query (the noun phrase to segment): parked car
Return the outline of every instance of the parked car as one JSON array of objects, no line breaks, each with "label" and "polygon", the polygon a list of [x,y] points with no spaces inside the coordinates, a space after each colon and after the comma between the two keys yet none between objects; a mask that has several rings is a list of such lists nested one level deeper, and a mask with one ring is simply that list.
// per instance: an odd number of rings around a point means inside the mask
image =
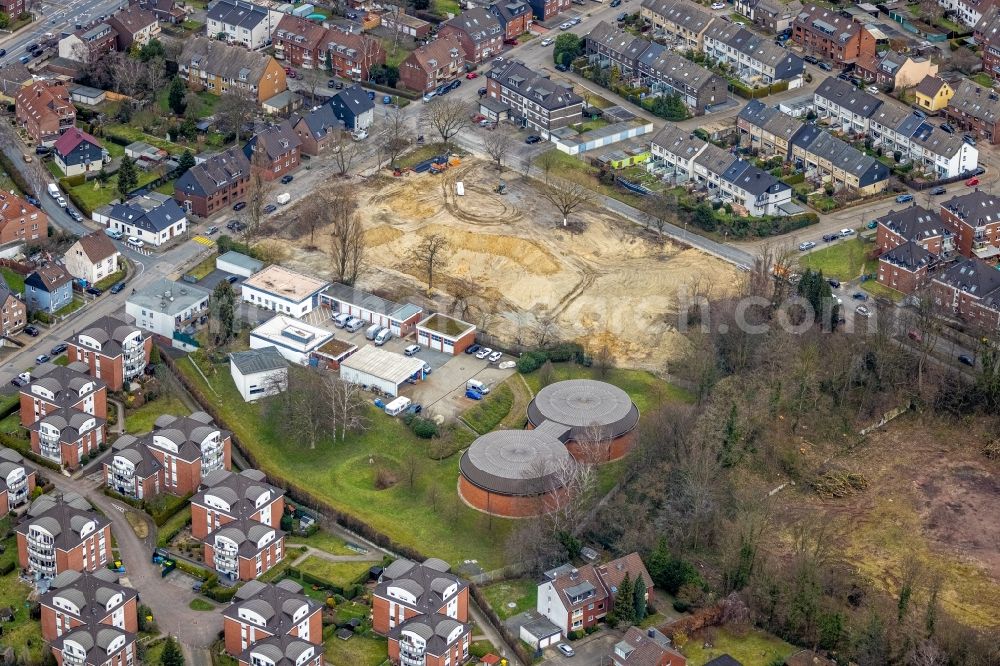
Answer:
[{"label": "parked car", "polygon": [[487,94],[487,88],[485,87],[480,87],[477,92],[480,97],[481,97]]},{"label": "parked car", "polygon": [[475,400],[483,400],[483,394],[473,389],[466,389],[465,397]]},{"label": "parked car", "polygon": [[610,7],[615,8],[621,5],[621,0],[612,0],[609,4]]},{"label": "parked car", "polygon": [[940,186],[932,189],[930,194],[935,196],[940,195],[946,194],[948,192],[944,186]]},{"label": "parked car", "polygon": [[367,91],[368,96],[370,101],[374,101],[375,97],[375,92],[373,91]]},{"label": "parked car", "polygon": [[976,146],[976,141],[974,137],[968,134],[964,134],[966,135],[963,135],[963,141],[968,144],[972,146]]},{"label": "parked car", "polygon": [[423,95],[422,99],[425,103],[431,101],[436,94],[436,91],[429,91]]},{"label": "parked car", "polygon": [[867,87],[867,92],[874,95],[879,93],[880,89],[876,86],[872,85]]},{"label": "parked car", "polygon": [[128,244],[136,248],[142,248],[144,245],[144,241],[135,237],[130,237],[126,240]]},{"label": "parked car", "polygon": [[53,347],[50,351],[50,356],[54,357],[58,356],[66,351],[68,347],[66,343],[60,343]]},{"label": "parked car", "polygon": [[973,177],[964,182],[966,186],[971,187],[976,186],[980,184],[980,181],[978,177]]},{"label": "parked car", "polygon": [[35,147],[35,154],[40,156],[44,156],[49,155],[53,150],[49,147],[40,145]]},{"label": "parked car", "polygon": [[382,99],[382,103],[385,105],[389,105],[392,104],[392,97],[389,95],[384,95]]},{"label": "parked car", "polygon": [[32,337],[36,337],[40,334],[40,330],[36,326],[32,325],[29,325],[24,328],[25,333]]},{"label": "parked car", "polygon": [[832,278],[827,280],[828,283],[830,287],[835,289],[840,288],[841,284],[837,279]]},{"label": "parked car", "polygon": [[711,9],[716,10],[720,10],[725,8],[725,3],[721,2],[713,2],[711,6]]},{"label": "parked car", "polygon": [[862,292],[855,292],[852,296],[853,299],[861,301],[866,301],[868,300],[868,296]]},{"label": "parked car", "polygon": [[462,85],[462,80],[458,79],[456,79],[449,84],[448,87],[450,90],[454,90],[458,88]]},{"label": "parked car", "polygon": [[277,210],[277,206],[274,204],[267,204],[263,209],[264,214],[269,214],[274,212]]},{"label": "parked car", "polygon": [[294,176],[290,174],[287,174],[281,178],[280,182],[283,184],[287,184],[293,181],[294,180]]},{"label": "parked car", "polygon": [[7,52],[6,49],[0,49],[0,57],[1,57],[5,56]]},{"label": "parked car", "polygon": [[567,657],[571,657],[575,655],[575,652],[572,647],[571,647],[565,643],[558,643],[557,648],[561,653]]},{"label": "parked car", "polygon": [[800,243],[798,247],[799,251],[806,251],[815,247],[817,243],[810,241],[805,241],[807,242]]},{"label": "parked car", "polygon": [[83,222],[84,218],[76,209],[67,206],[67,212],[70,217],[77,222]]},{"label": "parked car", "polygon": [[27,202],[34,206],[38,207],[41,205],[39,200],[33,196],[27,195],[24,197]]},{"label": "parked car", "polygon": [[408,346],[404,350],[404,356],[413,356],[421,351],[421,345],[413,344]]},{"label": "parked car", "polygon": [[103,293],[103,291],[95,286],[92,285],[85,288],[85,293],[95,296],[101,296]]},{"label": "parked car", "polygon": [[[26,385],[30,383],[30,379],[26,380],[21,377],[22,376],[17,376],[11,380],[11,384],[16,387],[21,387]],[[21,373],[24,374],[26,373]]]},{"label": "parked car", "polygon": [[237,212],[242,210],[246,207],[246,203],[244,202],[237,202],[237,203],[233,205],[232,209]]},{"label": "parked car", "polygon": [[560,30],[564,31],[569,29],[569,28],[573,26],[568,22],[564,22],[558,26],[559,30]]},{"label": "parked car", "polygon": [[491,363],[497,363],[502,357],[502,352],[496,351],[488,356],[488,361]]},{"label": "parked car", "polygon": [[561,63],[555,65],[555,69],[558,71],[563,72],[567,72],[570,68],[566,65]]},{"label": "parked car", "polygon": [[870,316],[871,312],[865,305],[860,305],[855,308],[856,313],[864,317]]},{"label": "parked car", "polygon": [[117,294],[124,290],[125,286],[125,282],[119,282],[111,287],[110,292],[113,294]]},{"label": "parked car", "polygon": [[901,194],[895,198],[896,203],[905,203],[910,202],[914,200],[913,194]]},{"label": "parked car", "polygon": [[478,359],[486,359],[489,355],[493,353],[492,349],[488,347],[483,347],[474,355]]},{"label": "parked car", "polygon": [[409,413],[414,415],[419,414],[422,410],[422,405],[419,403],[412,403],[405,411]]},{"label": "parked car", "polygon": [[838,234],[826,234],[821,238],[825,242],[831,242],[837,240],[842,237]]},{"label": "parked car", "polygon": [[35,358],[36,364],[43,364],[50,361],[51,359],[47,354],[41,354]]},{"label": "parked car", "polygon": [[855,230],[848,228],[844,228],[840,230],[840,235],[843,237],[847,237],[852,235],[855,234]]},{"label": "parked car", "polygon": [[327,83],[327,87],[331,89],[334,89],[337,85],[337,81],[333,79],[329,79]]},{"label": "parked car", "polygon": [[955,131],[954,127],[947,123],[945,123],[940,126],[941,130],[952,135]]},{"label": "parked car", "polygon": [[537,135],[529,135],[524,142],[527,144],[535,144],[541,142],[541,137]]},{"label": "parked car", "polygon": [[465,354],[474,354],[481,349],[481,345],[474,343],[465,349]]},{"label": "parked car", "polygon": [[957,356],[960,363],[964,364],[971,367],[975,367],[975,360],[971,356],[964,354]]},{"label": "parked car", "polygon": [[479,76],[477,72],[468,72],[465,77],[466,79],[470,80],[475,79]]},{"label": "parked car", "polygon": [[547,47],[553,44],[554,40],[550,38],[545,38],[539,43],[543,47]]},{"label": "parked car", "polygon": [[67,207],[67,202],[65,198],[61,196],[60,196],[56,198],[56,201],[59,206],[63,208]]},{"label": "parked car", "polygon": [[878,221],[876,220],[872,220],[867,223],[866,228],[871,230],[872,229],[876,229],[878,225]]}]

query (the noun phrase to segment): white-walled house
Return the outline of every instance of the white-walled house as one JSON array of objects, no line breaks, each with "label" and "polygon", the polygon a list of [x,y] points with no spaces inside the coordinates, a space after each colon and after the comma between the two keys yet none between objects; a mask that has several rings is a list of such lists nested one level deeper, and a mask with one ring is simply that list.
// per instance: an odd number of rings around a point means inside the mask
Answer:
[{"label": "white-walled house", "polygon": [[288,378],[288,362],[274,345],[244,351],[230,353],[230,372],[236,386],[244,400],[248,402],[286,391]]},{"label": "white-walled house", "polygon": [[273,264],[246,279],[241,285],[241,294],[242,300],[261,308],[296,318],[303,317],[319,305],[319,294],[330,285],[325,281]]},{"label": "white-walled house", "polygon": [[177,338],[174,332],[181,332],[185,327],[196,323],[199,317],[207,315],[209,298],[211,294],[208,290],[193,284],[175,282],[164,278],[137,290],[126,299],[126,314],[134,318],[136,325],[152,333],[173,341],[174,346],[186,349],[184,341]]},{"label": "white-walled house", "polygon": [[94,231],[79,238],[66,252],[63,259],[68,272],[75,278],[86,280],[90,283],[96,283],[119,270],[119,263],[120,253],[107,235],[102,231]]},{"label": "white-walled house", "polygon": [[154,192],[130,199],[126,204],[113,204],[94,211],[91,218],[109,229],[120,231],[125,237],[134,237],[148,244],[159,246],[184,233],[187,229],[187,221],[185,212],[173,198]]}]

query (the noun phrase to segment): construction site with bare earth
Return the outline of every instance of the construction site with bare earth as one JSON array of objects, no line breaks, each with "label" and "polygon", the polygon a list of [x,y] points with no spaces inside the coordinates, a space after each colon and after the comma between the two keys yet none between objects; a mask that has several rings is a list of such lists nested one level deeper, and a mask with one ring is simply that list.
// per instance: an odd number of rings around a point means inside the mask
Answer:
[{"label": "construction site with bare earth", "polygon": [[[684,340],[675,327],[679,291],[694,288],[720,295],[735,288],[740,275],[733,266],[701,251],[655,238],[633,222],[605,210],[599,202],[589,202],[573,213],[573,227],[563,228],[561,214],[540,193],[540,183],[508,170],[499,173],[494,165],[470,159],[438,175],[409,173],[403,177],[379,176],[356,182],[358,211],[365,229],[365,268],[358,281],[360,287],[399,301],[426,298],[437,308],[474,323],[495,340],[511,347],[548,345],[557,340],[580,343],[590,354],[600,350],[620,366],[660,371],[680,353]],[[284,209],[270,223],[271,238],[265,241],[285,265],[313,274],[332,277],[329,232],[317,226],[310,245],[305,244],[295,220],[313,209],[305,202]],[[431,293],[427,295],[427,274],[414,253],[422,241],[433,234],[447,239],[443,258],[435,272]]]}]

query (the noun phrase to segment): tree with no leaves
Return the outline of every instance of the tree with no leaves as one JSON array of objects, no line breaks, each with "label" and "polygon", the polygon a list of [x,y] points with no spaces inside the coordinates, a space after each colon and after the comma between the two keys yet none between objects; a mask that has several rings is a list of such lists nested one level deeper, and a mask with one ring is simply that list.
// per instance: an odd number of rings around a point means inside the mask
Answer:
[{"label": "tree with no leaves", "polygon": [[260,234],[264,215],[263,210],[270,185],[263,175],[270,169],[270,161],[261,142],[256,142],[251,158],[251,170],[249,182],[247,188],[247,205],[244,215],[244,220],[246,227],[244,234],[245,243],[249,247]]},{"label": "tree with no leaves", "polygon": [[427,292],[430,293],[433,287],[433,280],[435,272],[442,266],[447,259],[450,251],[449,243],[443,235],[437,234],[431,234],[423,239],[413,250],[412,257],[422,268],[426,276]]},{"label": "tree with no leaves", "polygon": [[331,431],[335,438],[344,441],[348,433],[355,433],[363,431],[370,425],[367,416],[368,401],[360,385],[338,380],[334,380],[329,391],[331,416],[333,423]]},{"label": "tree with no leaves", "polygon": [[347,176],[350,168],[354,161],[358,157],[360,150],[360,144],[354,140],[350,133],[345,130],[335,130],[332,137],[329,154],[332,164],[336,167],[337,173],[340,177]]},{"label": "tree with no leaves", "polygon": [[647,227],[656,232],[661,241],[664,230],[669,224],[673,224],[677,220],[676,209],[677,198],[675,194],[666,193],[658,193],[645,197],[643,211]]},{"label": "tree with no leaves", "polygon": [[350,186],[342,185],[332,190],[324,202],[331,225],[331,250],[333,271],[338,282],[349,285],[354,284],[362,271],[366,247],[364,231],[360,216],[357,211],[357,200]]},{"label": "tree with no leaves", "polygon": [[440,136],[443,143],[448,146],[451,139],[469,125],[469,108],[467,103],[455,97],[444,98],[436,97],[424,105],[425,119]]},{"label": "tree with no leaves", "polygon": [[307,444],[310,450],[315,449],[317,441],[334,426],[333,415],[330,408],[331,374],[314,368],[293,367],[289,367],[287,389],[271,403],[272,418],[289,432],[293,432]]},{"label": "tree with no leaves", "polygon": [[221,131],[225,133],[235,133],[236,142],[240,143],[243,127],[254,119],[257,109],[256,101],[250,92],[241,88],[230,88],[221,94],[216,110],[216,117]]},{"label": "tree with no leaves", "polygon": [[551,204],[562,216],[563,227],[568,227],[568,217],[581,207],[593,200],[593,191],[581,183],[570,180],[563,180],[558,183],[551,183],[547,182],[541,185],[539,192],[543,198]]},{"label": "tree with no leaves", "polygon": [[[379,151],[387,161],[389,167],[393,168],[401,155],[408,149],[412,142],[412,133],[406,122],[406,118],[399,109],[391,109],[387,113],[382,126],[382,130],[379,136],[377,146]],[[381,167],[381,158],[379,162]]]},{"label": "tree with no leaves", "polygon": [[490,131],[485,129],[482,133],[484,148],[487,153],[495,163],[498,171],[502,171],[503,165],[503,161],[510,152],[513,146],[513,138],[511,134],[505,131],[496,130]]}]

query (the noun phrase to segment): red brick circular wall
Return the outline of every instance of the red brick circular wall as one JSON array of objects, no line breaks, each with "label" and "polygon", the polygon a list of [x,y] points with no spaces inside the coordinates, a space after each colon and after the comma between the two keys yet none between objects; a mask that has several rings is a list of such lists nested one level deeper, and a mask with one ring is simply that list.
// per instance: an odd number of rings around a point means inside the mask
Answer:
[{"label": "red brick circular wall", "polygon": [[458,485],[458,492],[466,503],[477,510],[499,516],[517,518],[537,516],[556,508],[565,492],[562,488],[544,495],[524,496],[515,496],[489,492],[470,482],[460,473]]},{"label": "red brick circular wall", "polygon": [[609,447],[602,447],[601,450],[583,451],[575,440],[568,441],[566,445],[569,452],[578,460],[595,464],[600,464],[618,460],[631,451],[637,439],[637,431],[633,430],[611,441]]}]

